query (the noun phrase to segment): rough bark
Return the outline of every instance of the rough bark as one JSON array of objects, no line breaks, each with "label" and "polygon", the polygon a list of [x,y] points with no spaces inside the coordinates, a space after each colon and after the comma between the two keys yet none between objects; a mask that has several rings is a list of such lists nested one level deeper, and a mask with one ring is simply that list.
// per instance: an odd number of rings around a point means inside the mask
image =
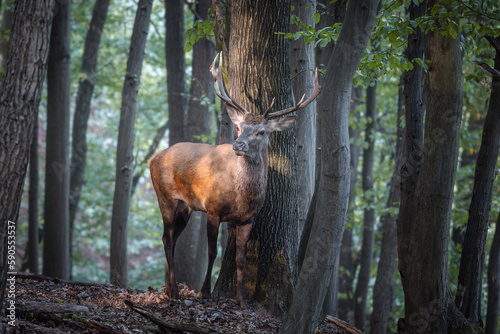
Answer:
[{"label": "rough bark", "polygon": [[140,0],[138,4],[131,40],[126,72],[124,80],[117,147],[116,176],[111,223],[110,266],[110,283],[120,286],[126,286],[128,282],[127,257],[127,228],[134,163],[133,155],[134,131],[136,112],[138,94],[145,48],[148,33],[153,0]]},{"label": "rough bark", "polygon": [[29,162],[29,192],[28,196],[29,200],[28,225],[28,265],[30,273],[39,274],[39,228],[38,207],[39,189],[38,185],[39,179],[39,166],[38,143],[38,119],[36,119],[34,123],[33,136],[30,147]]},{"label": "rough bark", "polygon": [[[387,213],[380,217],[382,228],[382,242],[380,248],[380,254],[375,284],[373,290],[373,311],[371,316],[370,331],[374,333],[384,333],[395,332],[389,328],[390,315],[393,311],[396,292],[395,290],[394,273],[397,266],[397,214]],[[394,162],[394,171],[389,185],[390,189],[386,205],[387,208],[398,208],[400,200],[400,177],[399,173],[401,165],[404,130],[400,125],[404,113],[403,104],[403,81],[401,77],[399,88],[398,109],[396,141],[396,146],[393,158]]]},{"label": "rough bark", "polygon": [[[462,67],[459,42],[451,37],[441,35],[436,32],[429,32],[425,41],[425,56],[430,62],[427,78],[427,102],[421,172],[414,195],[416,200],[413,215],[406,226],[408,234],[404,235],[408,243],[408,253],[402,254],[407,262],[400,270],[405,296],[405,326],[408,333],[420,332],[443,333],[465,325],[466,320],[453,303],[448,276],[448,249],[450,222],[450,214],[453,201],[453,190],[458,159],[459,133],[462,111]],[[402,196],[407,196],[403,191]]]},{"label": "rough bark", "polygon": [[[288,130],[271,134],[268,151],[269,163],[266,199],[262,209],[255,219],[253,230],[248,243],[246,276],[248,280],[247,291],[253,292],[254,298],[273,313],[282,315],[290,303],[293,290],[294,265],[296,261],[297,243],[298,238],[295,147],[296,139],[294,128],[290,126]],[[233,1],[231,5],[230,21],[229,62],[228,81],[234,98],[253,113],[262,113],[271,103],[272,97],[276,98],[275,111],[292,106],[289,66],[289,42],[275,32],[288,32],[290,13],[290,2],[282,0],[269,2],[253,0],[254,1]],[[231,258],[234,250],[230,235],[220,274],[215,289],[216,293],[233,295],[235,279],[234,262]],[[252,105],[246,95],[254,99]]]},{"label": "rough bark", "polygon": [[[213,41],[204,38],[196,42],[193,47],[192,77],[190,89],[188,109],[187,140],[194,142],[201,142],[200,136],[210,136],[210,132],[213,115],[208,105],[214,105],[215,97],[213,86],[213,77],[208,70],[215,54],[215,46]],[[206,213],[196,212],[191,215],[190,221],[177,241],[175,250],[176,278],[179,282],[184,282],[191,288],[199,291],[202,286],[208,261],[207,226],[207,218]],[[199,19],[206,20],[208,16],[208,11],[211,5],[211,0],[200,0],[195,7]]]},{"label": "rough bark", "polygon": [[366,306],[371,270],[373,253],[375,218],[375,214],[373,196],[373,166],[374,162],[375,136],[374,126],[376,121],[376,85],[367,87],[366,94],[366,120],[367,122],[364,134],[365,136],[364,140],[365,144],[363,151],[362,172],[362,187],[365,203],[363,223],[363,233],[360,262],[360,266],[355,293],[355,326],[363,331],[365,330],[365,320]]},{"label": "rough bark", "polygon": [[8,221],[17,222],[23,189],[33,131],[38,114],[38,108],[40,101],[42,84],[44,80],[47,64],[53,9],[53,0],[41,0],[39,1],[17,1],[6,68],[3,84],[3,89],[0,95],[0,127],[3,131],[0,140],[0,192],[0,305],[3,305],[7,274],[9,270],[7,263],[7,251]]},{"label": "rough bark", "polygon": [[354,0],[349,3],[343,27],[327,66],[323,88],[323,94],[319,97],[318,110],[321,138],[321,170],[318,197],[314,220],[306,253],[291,308],[281,329],[282,333],[296,332],[301,333],[313,333],[318,322],[326,292],[333,274],[338,270],[338,258],[341,239],[345,223],[348,203],[349,180],[350,176],[348,122],[349,109],[352,81],[355,71],[367,45],[373,25],[377,7],[377,1]]},{"label": "rough bark", "polygon": [[165,44],[166,57],[167,79],[167,94],[169,118],[169,147],[176,143],[186,141],[186,133],[187,115],[186,111],[187,105],[184,46],[184,4],[183,0],[165,0],[166,43]]},{"label": "rough bark", "polygon": [[57,3],[56,7],[51,36],[47,74],[47,123],[45,180],[44,225],[43,274],[49,276],[65,279],[69,279],[70,275],[69,210],[69,131],[70,109],[70,25],[71,3]]},{"label": "rough bark", "polygon": [[[424,106],[422,98],[422,77],[423,69],[417,65],[411,70],[403,73],[404,87],[403,93],[404,97],[405,115],[405,128],[403,154],[402,165],[400,170],[401,184],[401,200],[397,226],[398,244],[398,266],[400,273],[406,272],[411,260],[409,249],[411,236],[410,232],[412,224],[412,219],[415,209],[416,198],[415,193],[420,173],[423,145],[423,116]],[[407,47],[404,54],[409,61],[419,58],[423,58],[424,44],[424,32],[417,27],[408,37]],[[427,1],[425,0],[418,6],[410,3],[410,20],[414,20],[424,15],[427,7]]]},{"label": "rough bark", "polygon": [[[70,187],[69,202],[70,245],[72,245],[74,223],[80,197],[84,181],[87,147],[87,141],[86,137],[88,125],[88,121],[91,109],[91,103],[95,82],[95,75],[97,67],[97,60],[100,40],[106,18],[110,0],[97,0],[95,3],[91,20],[87,33],[83,52],[79,83],[74,114],[72,132],[71,155]],[[70,255],[73,253],[70,248]]]},{"label": "rough bark", "polygon": [[488,295],[487,310],[485,334],[494,334],[498,333],[498,322],[500,311],[500,213],[499,213],[495,229],[495,233],[491,247],[488,268]]},{"label": "rough bark", "polygon": [[[500,78],[493,77],[489,108],[484,123],[481,146],[478,153],[475,171],[474,184],[467,225],[462,251],[458,281],[457,293],[455,303],[466,318],[476,323],[482,323],[481,316],[481,296],[483,276],[483,269],[485,265],[486,239],[488,230],[492,199],[494,191],[493,187],[496,176],[496,165],[500,149]],[[497,52],[495,62],[495,68],[500,70],[500,56]]]},{"label": "rough bark", "polygon": [[[303,228],[314,190],[315,161],[316,143],[316,103],[313,102],[299,113],[296,121],[297,135],[297,171],[298,197],[299,231]],[[309,72],[314,69],[313,46],[313,42],[306,46],[304,38],[290,40],[290,58],[291,78],[292,88],[296,102],[301,98],[302,94],[309,96],[314,87],[314,81]],[[298,17],[302,23],[310,25],[314,27],[313,15],[315,11],[316,4],[316,0],[293,0],[292,5],[296,9],[291,13]],[[300,27],[296,25],[291,25],[291,33],[299,31]]]},{"label": "rough bark", "polygon": [[1,89],[3,75],[5,74],[5,67],[7,59],[9,43],[9,39],[10,33],[12,27],[14,10],[14,0],[9,0],[5,5],[4,11],[2,15],[2,23],[0,29],[0,87]]}]

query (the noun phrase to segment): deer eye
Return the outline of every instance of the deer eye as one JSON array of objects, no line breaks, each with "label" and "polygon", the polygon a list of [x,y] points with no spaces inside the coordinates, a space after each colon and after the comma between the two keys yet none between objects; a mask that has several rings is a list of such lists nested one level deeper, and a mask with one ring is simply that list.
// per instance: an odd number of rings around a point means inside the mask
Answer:
[{"label": "deer eye", "polygon": [[256,134],[259,136],[263,136],[265,133],[265,131],[263,130],[260,131]]}]

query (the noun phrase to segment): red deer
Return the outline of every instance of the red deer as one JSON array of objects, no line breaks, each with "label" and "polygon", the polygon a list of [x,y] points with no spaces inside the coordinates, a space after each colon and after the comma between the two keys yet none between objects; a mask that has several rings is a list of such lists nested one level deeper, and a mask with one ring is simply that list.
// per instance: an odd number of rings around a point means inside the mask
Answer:
[{"label": "red deer", "polygon": [[179,295],[176,283],[174,269],[174,251],[176,241],[188,222],[192,210],[207,212],[208,255],[209,259],[207,272],[202,289],[203,296],[209,299],[211,291],[211,276],[213,264],[217,254],[217,240],[220,221],[236,224],[237,301],[241,308],[246,308],[243,283],[243,272],[246,259],[246,246],[252,227],[253,217],[261,210],[265,197],[268,165],[267,150],[269,135],[272,131],[280,131],[289,127],[295,121],[296,115],[277,118],[303,108],[313,101],[320,92],[317,70],[315,76],[315,88],[310,97],[305,101],[303,96],[298,104],[291,108],[271,113],[272,104],[263,115],[255,116],[246,110],[228,94],[222,77],[222,54],[219,61],[219,72],[215,72],[215,58],[210,70],[218,84],[219,90],[217,94],[226,104],[228,113],[237,130],[238,137],[233,144],[211,145],[199,143],[178,143],[169,148],[156,153],[149,161],[149,167],[154,188],[156,192],[164,224],[163,241],[167,265],[167,294],[172,298],[177,299]]}]

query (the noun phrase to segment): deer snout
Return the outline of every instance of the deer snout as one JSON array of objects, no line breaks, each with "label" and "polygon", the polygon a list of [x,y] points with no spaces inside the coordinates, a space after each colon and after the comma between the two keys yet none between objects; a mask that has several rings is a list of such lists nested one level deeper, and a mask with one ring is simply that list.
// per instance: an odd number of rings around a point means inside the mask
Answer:
[{"label": "deer snout", "polygon": [[233,149],[237,155],[244,155],[247,150],[246,145],[246,143],[242,141],[236,140],[233,144]]}]

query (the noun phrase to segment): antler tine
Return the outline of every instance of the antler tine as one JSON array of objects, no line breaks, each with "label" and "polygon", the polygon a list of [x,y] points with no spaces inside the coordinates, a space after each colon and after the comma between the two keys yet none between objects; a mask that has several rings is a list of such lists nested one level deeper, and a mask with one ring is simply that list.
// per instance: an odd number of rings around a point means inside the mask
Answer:
[{"label": "antler tine", "polygon": [[[235,109],[241,113],[245,114],[249,112],[242,106],[232,98],[231,93],[228,94],[223,77],[222,64],[222,51],[215,58],[210,68],[210,71],[216,80],[218,85],[219,91],[215,90],[216,95],[222,100],[230,107]],[[216,73],[215,68],[215,63],[219,56],[219,69]]]},{"label": "antler tine", "polygon": [[275,101],[275,100],[274,96],[270,105],[266,111],[264,112],[263,117],[266,118],[267,118],[269,113],[274,105]]},{"label": "antler tine", "polygon": [[310,96],[309,96],[307,100],[303,101],[305,97],[305,93],[304,95],[300,101],[293,107],[286,109],[274,112],[275,113],[268,113],[268,111],[266,111],[266,119],[270,119],[285,115],[297,110],[299,110],[307,106],[308,105],[320,94],[321,90],[321,86],[319,85],[318,78],[318,70],[316,67],[315,74],[315,84],[314,89]]}]

